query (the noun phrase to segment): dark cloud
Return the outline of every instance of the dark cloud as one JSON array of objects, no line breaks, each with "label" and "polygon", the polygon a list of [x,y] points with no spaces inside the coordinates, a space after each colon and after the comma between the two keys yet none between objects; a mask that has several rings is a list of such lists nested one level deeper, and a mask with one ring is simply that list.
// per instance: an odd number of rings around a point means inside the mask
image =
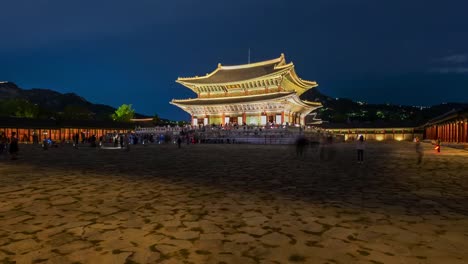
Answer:
[{"label": "dark cloud", "polygon": [[441,59],[440,59],[442,62],[458,64],[461,63],[468,62],[468,55],[466,54],[454,54],[456,55],[451,55],[444,57]]},{"label": "dark cloud", "polygon": [[468,67],[444,67],[440,68],[435,68],[431,69],[431,72],[439,73],[444,74],[452,73],[459,74],[468,74]]}]

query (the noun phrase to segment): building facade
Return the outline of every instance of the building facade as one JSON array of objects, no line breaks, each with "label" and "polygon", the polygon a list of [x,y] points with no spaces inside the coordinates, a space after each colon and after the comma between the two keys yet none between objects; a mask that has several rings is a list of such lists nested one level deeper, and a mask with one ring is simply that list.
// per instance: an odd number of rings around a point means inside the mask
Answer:
[{"label": "building facade", "polygon": [[208,124],[223,125],[230,124],[265,125],[269,123],[274,124],[290,124],[305,125],[305,117],[314,110],[321,107],[320,103],[302,100],[298,97],[307,90],[319,85],[314,81],[307,81],[298,77],[294,69],[293,63],[286,63],[285,57],[283,53],[279,58],[250,64],[231,66],[224,66],[220,64],[214,71],[202,77],[179,78],[175,81],[194,91],[198,97],[193,99],[173,100],[170,103],[179,107],[190,114],[192,125]]},{"label": "building facade", "polygon": [[358,139],[358,136],[362,135],[366,141],[412,141],[416,137],[423,138],[424,132],[422,128],[416,127],[390,126],[372,126],[374,127],[355,126],[357,127],[341,125],[329,126],[325,125],[320,126],[320,128],[325,130],[326,132],[342,136],[344,141],[354,141]]},{"label": "building facade", "polygon": [[462,143],[468,143],[468,107],[467,109],[453,110],[441,116],[435,118],[429,121],[425,126],[425,131],[426,139],[436,140],[439,139],[443,142]]},{"label": "building facade", "polygon": [[0,117],[0,134],[4,134],[9,138],[13,132],[15,132],[20,142],[28,143],[33,142],[34,136],[40,141],[47,138],[56,141],[71,141],[74,135],[78,134],[81,140],[89,137],[93,135],[98,138],[101,136],[111,133],[125,133],[134,129],[134,123],[122,123],[106,121],[77,120],[61,121],[49,119],[34,119],[22,118]]}]

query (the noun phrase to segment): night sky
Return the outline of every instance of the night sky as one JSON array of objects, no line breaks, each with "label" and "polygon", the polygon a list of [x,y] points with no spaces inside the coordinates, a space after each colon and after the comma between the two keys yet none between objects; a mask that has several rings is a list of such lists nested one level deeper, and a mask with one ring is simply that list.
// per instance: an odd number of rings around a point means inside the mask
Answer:
[{"label": "night sky", "polygon": [[188,119],[188,115],[168,103],[173,98],[183,99],[196,96],[190,90],[176,83],[177,77],[203,75],[215,69],[219,61],[225,65],[247,64],[249,47],[252,61],[271,59],[285,53],[287,61],[293,61],[299,76],[304,79],[317,81],[322,92],[333,97],[343,97],[374,103],[388,103],[418,105],[430,105],[445,102],[468,102],[468,1],[403,0],[399,1],[353,0],[306,0],[302,1],[248,0],[225,1],[221,0],[194,1],[184,0],[85,0],[75,1],[53,0],[0,0],[0,81],[13,81],[23,88],[48,88],[62,92],[74,92],[95,103],[109,104],[115,107],[130,102],[138,112],[150,115],[157,113],[163,117],[173,119]]}]

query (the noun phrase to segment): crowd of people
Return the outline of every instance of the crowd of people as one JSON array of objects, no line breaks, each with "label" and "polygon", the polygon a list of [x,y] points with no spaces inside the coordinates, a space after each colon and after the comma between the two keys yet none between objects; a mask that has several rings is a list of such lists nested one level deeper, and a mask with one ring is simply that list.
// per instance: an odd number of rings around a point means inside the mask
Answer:
[{"label": "crowd of people", "polygon": [[[95,135],[87,137],[82,134],[81,136],[77,133],[72,136],[73,147],[77,149],[79,145],[94,147],[103,147],[110,145],[116,148],[125,148],[129,150],[130,145],[143,144],[141,145],[172,143],[177,144],[179,149],[184,141],[186,144],[205,143],[237,143],[235,138],[224,137],[224,135],[219,134],[215,141],[203,137],[204,133],[213,133],[211,129],[219,129],[214,126],[208,131],[197,131],[203,133],[195,133],[195,131],[188,128],[181,129],[178,133],[172,134],[159,134],[155,135],[151,133],[144,134],[130,133],[113,133],[102,136],[97,139]],[[332,160],[336,153],[334,146],[335,138],[329,134],[323,134],[319,136],[319,140],[313,140],[306,138],[302,132],[296,139],[296,152],[298,157],[303,157],[306,146],[318,146],[320,160]],[[0,130],[0,155],[9,154],[11,160],[16,160],[19,151],[18,138],[16,132],[12,132],[10,136]],[[357,163],[362,164],[365,159],[364,155],[366,147],[365,137],[359,134],[355,141],[355,147],[357,154]],[[424,153],[419,137],[414,137],[414,142],[417,159],[417,164],[421,164]],[[46,150],[52,147],[58,147],[65,144],[64,141],[57,143],[46,137],[42,143],[42,148]],[[435,143],[435,151],[440,154],[441,148],[441,143],[438,139]],[[34,143],[38,143],[35,137]]]}]

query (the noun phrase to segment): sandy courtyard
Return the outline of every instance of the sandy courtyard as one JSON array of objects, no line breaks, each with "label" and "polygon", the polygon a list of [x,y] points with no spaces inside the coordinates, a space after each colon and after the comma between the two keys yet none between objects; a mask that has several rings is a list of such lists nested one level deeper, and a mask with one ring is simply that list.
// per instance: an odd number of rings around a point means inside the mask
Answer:
[{"label": "sandy courtyard", "polygon": [[37,146],[20,145],[20,159],[14,162],[0,156],[0,263],[278,263],[468,263],[468,151],[444,148],[439,155],[426,143],[423,165],[416,165],[416,155],[412,143],[372,143],[367,145],[365,165],[356,164],[354,144],[336,144],[336,155],[330,160],[320,161],[316,149],[309,149],[303,158],[297,158],[293,146],[219,145],[185,145],[180,149],[173,145],[136,146],[129,152],[118,150],[74,149],[70,146],[44,151]]}]

